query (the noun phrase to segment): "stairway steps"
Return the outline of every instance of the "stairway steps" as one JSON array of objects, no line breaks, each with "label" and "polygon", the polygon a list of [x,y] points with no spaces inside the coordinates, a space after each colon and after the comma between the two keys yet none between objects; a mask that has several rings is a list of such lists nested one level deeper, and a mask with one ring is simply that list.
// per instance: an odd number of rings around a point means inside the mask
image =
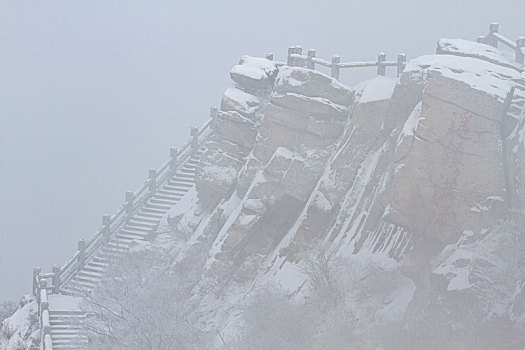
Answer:
[{"label": "stairway steps", "polygon": [[101,280],[103,276],[102,274],[93,274],[88,272],[88,271],[83,270],[77,274],[77,277],[87,279],[89,279],[97,282]]},{"label": "stairway steps", "polygon": [[177,181],[185,183],[189,183],[193,184],[194,182],[194,176],[180,176],[176,174],[176,175],[171,178],[170,181],[173,181],[177,182]]},{"label": "stairway steps", "polygon": [[129,249],[126,247],[121,246],[119,247],[115,247],[107,245],[101,248],[100,247],[100,251],[111,253],[119,254],[120,253],[125,252]]},{"label": "stairway steps", "polygon": [[[116,234],[112,236],[107,244],[101,246],[78,272],[62,286],[61,293],[65,295],[82,296],[91,293],[96,286],[102,281],[113,260],[117,259],[127,252],[134,242],[147,239],[157,229],[159,224],[168,211],[179,202],[182,197],[195,185],[196,167],[205,148],[201,149],[180,165],[173,175],[164,182],[147,201]],[[68,349],[68,350],[85,348],[89,343],[89,339],[78,324],[87,316],[81,311],[50,310],[51,337],[54,350]]]},{"label": "stairway steps", "polygon": [[166,200],[176,202],[174,203],[178,202],[183,195],[181,193],[180,195],[174,194],[161,194],[163,195],[158,194],[154,196],[155,199]]},{"label": "stairway steps", "polygon": [[176,178],[183,179],[188,179],[192,181],[194,181],[195,176],[195,172],[191,173],[185,173],[181,172],[179,173],[175,173],[174,177]]},{"label": "stairway steps", "polygon": [[174,177],[187,178],[189,178],[194,179],[195,177],[196,172],[195,168],[191,169],[180,169],[179,171],[175,172]]},{"label": "stairway steps", "polygon": [[145,235],[150,234],[153,230],[145,228],[139,227],[133,227],[127,226],[122,229],[118,232],[133,233],[137,233],[141,235]]},{"label": "stairway steps", "polygon": [[128,241],[133,242],[139,240],[145,240],[143,239],[147,236],[142,235],[127,233],[129,234],[119,233],[118,236],[120,238],[130,240]]},{"label": "stairway steps", "polygon": [[147,223],[136,221],[133,219],[126,224],[126,226],[130,227],[139,227],[146,228],[151,230],[155,230],[157,228],[158,224],[159,223]]},{"label": "stairway steps", "polygon": [[134,243],[130,240],[121,239],[116,236],[109,241],[107,245],[110,247],[120,249],[129,249],[133,244]]},{"label": "stairway steps", "polygon": [[84,266],[83,270],[86,271],[94,273],[98,273],[102,274],[105,273],[106,269],[106,267],[103,267],[98,265],[94,265],[90,263],[85,266]]},{"label": "stairway steps", "polygon": [[171,186],[165,185],[162,189],[157,192],[162,195],[173,196],[182,197],[187,191],[187,189],[186,188],[182,189],[178,188],[172,188]]},{"label": "stairway steps", "polygon": [[136,214],[138,217],[151,219],[160,221],[164,215],[160,214],[146,212],[143,212],[141,208],[141,211]]},{"label": "stairway steps", "polygon": [[71,315],[82,316],[86,313],[80,310],[50,310],[50,317],[51,315],[58,316],[73,316]]},{"label": "stairway steps", "polygon": [[119,236],[122,236],[132,238],[135,240],[138,239],[138,240],[142,240],[150,234],[143,232],[127,231],[121,230],[119,234]]},{"label": "stairway steps", "polygon": [[52,322],[55,320],[74,319],[80,319],[84,317],[85,317],[85,313],[81,311],[77,311],[73,314],[65,313],[67,312],[62,312],[62,313],[54,311],[50,311],[50,322]]},{"label": "stairway steps", "polygon": [[512,113],[513,112],[520,112],[521,110],[522,109],[515,104],[511,104],[508,111]]},{"label": "stairway steps", "polygon": [[175,205],[178,201],[178,199],[174,200],[170,200],[153,198],[148,201],[153,204],[163,205],[167,205],[171,206]]},{"label": "stairway steps", "polygon": [[80,337],[54,337],[52,336],[53,343],[53,347],[54,349],[58,349],[62,346],[63,349],[82,349],[84,345],[85,346],[88,345],[89,341],[87,337],[85,335],[85,340],[81,340]]},{"label": "stairway steps", "polygon": [[94,256],[90,263],[91,264],[95,265],[108,267],[109,265],[109,261],[108,263],[107,259],[98,256]]},{"label": "stairway steps", "polygon": [[51,319],[50,317],[50,324],[55,327],[53,327],[54,332],[55,331],[59,331],[68,332],[79,329],[79,324],[85,317],[86,316],[71,318],[64,317],[60,316],[62,317],[58,319]]},{"label": "stairway steps", "polygon": [[176,180],[170,180],[168,183],[168,185],[173,187],[182,189],[185,188],[190,188],[194,186],[194,182],[192,181],[188,181],[188,182],[178,179]]},{"label": "stairway steps", "polygon": [[132,219],[133,221],[138,222],[153,224],[157,225],[160,220],[159,220],[152,218],[148,218],[141,216],[139,216],[135,215]]},{"label": "stairway steps", "polygon": [[146,209],[162,210],[164,212],[165,212],[171,208],[169,206],[154,204],[148,203],[143,207]]},{"label": "stairway steps", "polygon": [[[75,327],[65,328],[61,328],[56,325],[51,324],[52,328],[50,333],[52,337],[59,337],[64,338],[68,337],[70,338],[75,337],[83,333],[83,330],[81,326]],[[83,319],[79,319],[78,321],[74,321],[79,324],[81,323]],[[68,323],[68,320],[63,321]]]},{"label": "stairway steps", "polygon": [[141,212],[148,213],[157,214],[161,214],[160,218],[161,217],[165,214],[165,211],[144,207],[141,210]]},{"label": "stairway steps", "polygon": [[105,250],[101,250],[100,253],[101,256],[104,257],[111,259],[114,259],[118,257],[121,253],[122,252],[109,251]]},{"label": "stairway steps", "polygon": [[86,285],[95,286],[100,280],[100,278],[92,278],[85,276],[80,275],[80,272],[75,278],[76,281],[84,285]]},{"label": "stairway steps", "polygon": [[94,289],[91,287],[86,287],[85,285],[81,285],[76,282],[73,280],[67,285],[68,286],[63,288],[63,292],[68,292],[72,294],[73,295],[83,295],[88,294]]}]

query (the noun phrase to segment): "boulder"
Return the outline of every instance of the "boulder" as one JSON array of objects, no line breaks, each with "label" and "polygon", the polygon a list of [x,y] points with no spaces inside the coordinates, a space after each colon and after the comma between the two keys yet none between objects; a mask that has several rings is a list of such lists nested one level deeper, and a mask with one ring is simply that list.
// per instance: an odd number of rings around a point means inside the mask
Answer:
[{"label": "boulder", "polygon": [[476,59],[443,55],[439,57],[427,56],[409,64],[404,75],[424,77],[425,85],[421,103],[406,121],[399,138],[395,159],[398,163],[398,170],[392,177],[387,196],[392,209],[386,220],[444,243],[449,243],[456,240],[465,227],[477,232],[504,216],[506,204],[505,177],[503,168],[502,141],[500,122],[505,108],[505,102],[514,85],[511,79],[515,74],[514,70]]},{"label": "boulder", "polygon": [[261,108],[261,102],[258,97],[245,92],[244,91],[234,87],[230,87],[225,90],[221,103],[221,111],[227,112],[231,111],[236,112],[250,119],[255,120],[255,116],[257,111]]},{"label": "boulder", "polygon": [[344,106],[348,106],[352,103],[353,97],[353,91],[335,79],[328,76],[317,71],[299,67],[295,67],[283,66],[276,79],[274,91],[281,94],[292,93],[303,96],[315,98],[321,96],[335,104]]},{"label": "boulder", "polygon": [[247,56],[242,56],[238,65],[235,65],[230,72],[231,79],[241,87],[249,91],[261,92],[266,91],[272,88],[278,70],[274,62],[266,59]]}]

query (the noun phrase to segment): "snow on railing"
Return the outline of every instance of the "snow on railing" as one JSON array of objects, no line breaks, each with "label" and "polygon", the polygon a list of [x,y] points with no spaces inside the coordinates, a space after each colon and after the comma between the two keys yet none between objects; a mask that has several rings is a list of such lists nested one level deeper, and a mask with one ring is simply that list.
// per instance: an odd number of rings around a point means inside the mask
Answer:
[{"label": "snow on railing", "polygon": [[[51,273],[42,273],[41,268],[37,267],[33,268],[33,293],[37,298],[40,309],[47,309],[48,304],[42,304],[43,297],[47,303],[47,294],[51,293],[56,294],[60,293],[61,286],[75,275],[104,243],[108,242],[110,237],[121,229],[129,220],[145,203],[175,172],[184,162],[194,154],[206,139],[212,126],[212,122],[217,113],[217,108],[210,108],[211,118],[199,129],[195,127],[191,127],[191,138],[179,149],[170,147],[170,158],[158,169],[149,169],[148,178],[136,192],[126,191],[125,201],[113,216],[106,214],[102,216],[102,226],[89,240],[79,239],[76,253],[61,266],[57,265],[53,266]],[[42,345],[44,349],[51,349],[45,346],[44,332],[42,332]],[[40,313],[41,322],[46,319]],[[151,232],[154,234],[155,228]]]},{"label": "snow on railing", "polygon": [[[332,56],[331,62],[315,56],[317,51],[313,49],[308,49],[306,55],[302,54],[303,49],[299,46],[294,47],[289,47],[288,50],[287,62],[275,62],[277,66],[284,66],[282,65],[305,67],[309,69],[315,70],[316,64],[330,68],[331,72],[330,73],[331,77],[339,79],[340,70],[346,68],[377,67],[377,75],[382,75],[383,77],[386,73],[386,67],[397,67],[397,76],[401,75],[406,65],[406,54],[398,54],[397,61],[386,61],[386,53],[379,53],[377,60],[373,61],[341,62],[341,57],[337,55]],[[273,54],[270,53],[266,55],[266,59],[273,60]]]},{"label": "snow on railing", "polygon": [[525,63],[525,36],[520,36],[514,41],[505,37],[499,33],[499,23],[491,23],[489,29],[489,33],[485,36],[480,36],[477,38],[477,42],[487,44],[496,48],[498,47],[498,43],[501,43],[511,49],[515,52],[515,61],[523,66]]},{"label": "snow on railing", "polygon": [[51,331],[51,327],[49,315],[49,309],[48,292],[50,292],[53,287],[49,287],[47,284],[47,278],[54,278],[54,274],[51,273],[47,274],[42,274],[40,268],[33,268],[33,294],[36,296],[38,304],[38,312],[41,332],[40,333],[40,349],[45,350],[52,350]]}]

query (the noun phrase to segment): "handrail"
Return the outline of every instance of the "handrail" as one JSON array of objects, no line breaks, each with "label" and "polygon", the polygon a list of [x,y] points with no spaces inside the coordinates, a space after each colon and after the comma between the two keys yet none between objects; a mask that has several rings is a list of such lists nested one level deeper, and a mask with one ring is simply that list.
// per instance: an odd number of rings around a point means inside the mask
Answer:
[{"label": "handrail", "polygon": [[[294,47],[289,47],[288,50],[287,63],[277,62],[273,62],[278,66],[283,65],[305,67],[314,71],[316,64],[327,67],[331,69],[330,76],[339,80],[340,69],[348,68],[377,67],[377,75],[386,75],[386,67],[397,67],[397,76],[401,75],[406,65],[406,54],[398,54],[397,61],[386,61],[386,53],[379,53],[376,61],[354,62],[341,62],[341,57],[335,54],[330,62],[316,56],[316,50],[312,49],[307,50],[307,55],[302,54],[303,49],[299,46]],[[266,57],[273,60],[273,54],[267,54]]]},{"label": "handrail", "polygon": [[79,240],[78,248],[72,256],[61,266],[56,266],[51,273],[41,273],[41,268],[35,268],[33,272],[33,293],[38,296],[43,290],[52,292],[60,290],[60,286],[55,286],[54,283],[58,283],[62,284],[69,281],[85,264],[95,253],[106,240],[105,239],[117,232],[125,225],[130,216],[137,212],[150,197],[155,190],[164,184],[178,167],[191,157],[193,151],[192,147],[200,147],[205,140],[208,134],[206,133],[211,128],[213,119],[217,112],[217,108],[211,108],[211,118],[192,136],[193,142],[187,141],[178,153],[176,149],[170,149],[170,158],[162,164],[158,170],[154,171],[155,176],[144,182],[136,192],[133,192],[130,198],[131,204],[127,201],[121,205],[117,211],[112,215],[102,220],[107,220],[99,230],[88,240]]},{"label": "handrail", "polygon": [[211,117],[200,129],[192,128],[192,140],[185,143],[179,152],[174,148],[170,148],[170,158],[162,164],[158,170],[150,171],[150,177],[136,192],[132,193],[112,216],[103,215],[103,226],[87,241],[79,239],[77,251],[61,266],[55,265],[52,273],[42,273],[40,268],[34,267],[33,272],[33,293],[37,298],[41,330],[40,343],[40,348],[46,350],[53,350],[50,333],[49,312],[49,305],[47,297],[49,293],[59,293],[61,284],[69,281],[86,263],[112,234],[118,232],[131,216],[141,209],[142,205],[147,201],[156,189],[163,185],[177,169],[187,161],[206,140],[217,112],[217,108],[211,108]]},{"label": "handrail", "polygon": [[486,44],[497,48],[499,43],[501,43],[515,51],[515,62],[523,66],[525,63],[525,36],[519,36],[515,42],[499,33],[499,23],[491,23],[489,27],[489,33],[485,36],[480,36],[477,38],[477,42]]}]

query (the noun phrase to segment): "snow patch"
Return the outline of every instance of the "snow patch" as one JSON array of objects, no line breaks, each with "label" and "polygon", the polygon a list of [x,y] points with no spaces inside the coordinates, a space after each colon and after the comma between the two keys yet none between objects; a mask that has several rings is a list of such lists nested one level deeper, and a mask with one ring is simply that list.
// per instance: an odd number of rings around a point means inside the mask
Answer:
[{"label": "snow patch", "polygon": [[358,84],[355,88],[355,103],[366,103],[391,99],[392,96],[397,83],[397,79],[395,78],[383,76],[377,76],[373,78],[362,82]]},{"label": "snow patch", "polygon": [[455,39],[443,38],[438,40],[437,45],[438,47],[437,52],[441,54],[447,54],[470,57],[480,59],[507,67],[517,69],[500,50],[489,45],[484,44],[461,39]]},{"label": "snow patch", "polygon": [[423,55],[413,60],[409,61],[404,71],[403,75],[413,80],[418,80],[425,81],[428,77],[428,72],[433,71],[439,72],[444,77],[463,82],[472,88],[496,97],[503,103],[508,93],[515,85],[514,81],[520,79],[520,75],[516,70],[473,58],[449,55]]},{"label": "snow patch", "polygon": [[237,88],[233,87],[228,87],[223,94],[225,99],[231,100],[237,104],[242,107],[243,111],[249,114],[255,113],[261,103],[259,99],[255,96],[245,92]]},{"label": "snow patch", "polygon": [[273,62],[264,58],[253,57],[249,56],[242,56],[239,64],[234,66],[231,70],[231,74],[236,74],[244,76],[254,80],[263,80],[275,74],[277,70],[277,68]]}]

